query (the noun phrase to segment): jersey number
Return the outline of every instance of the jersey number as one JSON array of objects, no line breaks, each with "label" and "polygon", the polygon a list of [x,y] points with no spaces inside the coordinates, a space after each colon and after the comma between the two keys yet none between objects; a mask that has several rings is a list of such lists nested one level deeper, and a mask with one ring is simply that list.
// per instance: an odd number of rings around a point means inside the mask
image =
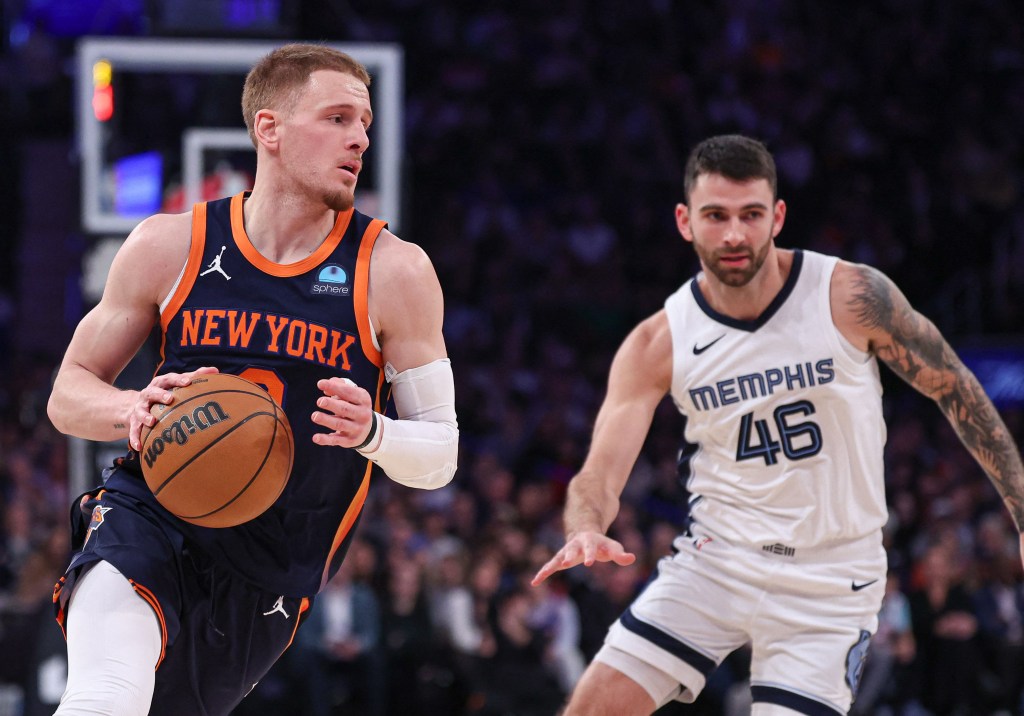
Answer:
[{"label": "jersey number", "polygon": [[778,440],[774,437],[767,419],[754,419],[752,412],[742,415],[736,457],[737,461],[760,458],[769,466],[778,463],[777,453],[781,450],[785,456],[791,460],[803,459],[818,454],[822,448],[822,437],[820,428],[815,422],[809,421],[790,423],[792,416],[805,416],[815,413],[815,408],[810,401],[799,401],[777,407],[773,414]]},{"label": "jersey number", "polygon": [[278,405],[283,408],[284,394],[284,383],[280,377],[273,370],[261,368],[249,367],[242,371],[239,375],[244,378],[264,388],[268,392]]}]

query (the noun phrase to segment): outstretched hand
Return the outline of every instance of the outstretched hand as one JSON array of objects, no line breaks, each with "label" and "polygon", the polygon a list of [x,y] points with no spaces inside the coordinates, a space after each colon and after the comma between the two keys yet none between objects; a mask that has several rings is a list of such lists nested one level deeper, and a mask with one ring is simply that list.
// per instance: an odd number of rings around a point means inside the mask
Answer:
[{"label": "outstretched hand", "polygon": [[621,543],[598,532],[586,531],[574,534],[560,550],[540,569],[531,582],[532,586],[537,586],[553,573],[573,567],[579,564],[589,567],[596,562],[613,562],[618,565],[625,566],[632,564],[636,559],[635,554],[626,552]]}]

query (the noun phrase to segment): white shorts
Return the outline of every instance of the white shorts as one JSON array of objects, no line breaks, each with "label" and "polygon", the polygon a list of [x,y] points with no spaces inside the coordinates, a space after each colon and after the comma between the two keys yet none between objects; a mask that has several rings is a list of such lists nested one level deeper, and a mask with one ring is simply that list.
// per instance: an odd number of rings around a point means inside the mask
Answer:
[{"label": "white shorts", "polygon": [[728,654],[748,643],[752,644],[751,683],[754,703],[773,704],[813,716],[846,714],[854,697],[870,636],[874,633],[885,587],[887,563],[879,534],[834,547],[810,550],[732,545],[694,524],[690,535],[679,536],[674,543],[677,553],[660,561],[654,578],[610,630],[596,658],[631,677],[648,691],[659,707],[672,699],[692,703],[703,688],[707,677]]}]

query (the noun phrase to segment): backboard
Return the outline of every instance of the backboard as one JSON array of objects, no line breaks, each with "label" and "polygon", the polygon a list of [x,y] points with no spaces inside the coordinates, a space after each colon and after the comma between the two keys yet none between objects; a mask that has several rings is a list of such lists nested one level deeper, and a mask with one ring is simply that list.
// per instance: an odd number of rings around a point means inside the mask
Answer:
[{"label": "backboard", "polygon": [[[88,233],[125,237],[142,218],[159,211],[186,211],[194,201],[228,195],[251,180],[256,157],[242,121],[240,103],[243,80],[252,64],[283,42],[128,38],[84,38],[77,47],[77,137],[81,163],[82,228]],[[371,93],[376,118],[357,194],[357,208],[387,221],[396,232],[400,228],[403,103],[402,50],[394,44],[328,44],[365,64],[373,79]]]}]

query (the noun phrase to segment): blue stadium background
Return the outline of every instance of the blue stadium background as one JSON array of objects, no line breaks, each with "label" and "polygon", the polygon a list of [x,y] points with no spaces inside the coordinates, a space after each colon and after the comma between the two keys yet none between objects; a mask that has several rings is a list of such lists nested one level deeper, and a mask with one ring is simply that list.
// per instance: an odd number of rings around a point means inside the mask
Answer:
[{"label": "blue stadium background", "polygon": [[[559,512],[566,483],[582,459],[613,351],[628,330],[696,269],[695,259],[673,229],[672,208],[681,195],[681,163],[690,145],[713,132],[738,131],[760,137],[776,152],[789,218],[780,242],[870,263],[891,275],[977,369],[1021,444],[1024,424],[1024,20],[1018,0],[876,0],[838,5],[807,1],[566,0],[347,0],[3,0],[0,14],[0,507],[0,714],[51,714],[63,679],[62,639],[49,614],[50,591],[67,558],[68,446],[44,416],[52,373],[86,303],[79,286],[88,239],[79,223],[78,168],[73,139],[72,56],[80,36],[197,36],[400,43],[406,58],[404,238],[423,244],[434,260],[446,293],[446,336],[455,368],[462,443],[459,473],[450,488],[429,495],[377,484],[345,569],[295,646],[237,712],[250,715],[409,714],[528,716],[553,713],[606,630],[664,553],[686,509],[674,469],[681,422],[665,403],[629,484],[613,533],[641,557],[633,567],[574,570],[540,590],[524,583],[560,541]],[[890,585],[857,713],[962,715],[1022,713],[1024,682],[1024,591],[1017,535],[990,485],[934,407],[887,374]],[[665,707],[672,714],[743,714],[744,652],[727,660],[696,705]]]}]

